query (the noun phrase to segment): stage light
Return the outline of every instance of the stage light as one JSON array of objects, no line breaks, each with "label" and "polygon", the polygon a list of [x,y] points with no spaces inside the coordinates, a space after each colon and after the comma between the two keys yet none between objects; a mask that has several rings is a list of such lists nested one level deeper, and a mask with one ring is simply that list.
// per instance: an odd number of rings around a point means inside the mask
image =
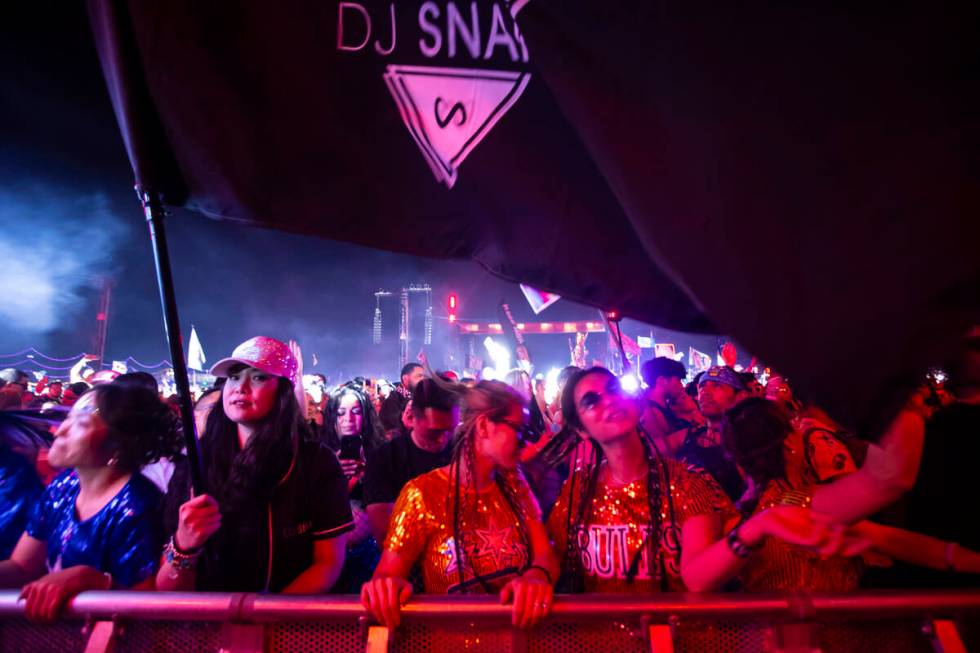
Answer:
[{"label": "stage light", "polygon": [[561,372],[561,368],[554,367],[549,370],[545,377],[545,401],[549,404],[553,402],[558,396],[558,378]]},{"label": "stage light", "polygon": [[636,376],[632,374],[627,374],[621,377],[620,381],[622,389],[628,393],[632,394],[636,394],[640,388],[639,382]]},{"label": "stage light", "polygon": [[448,317],[450,324],[457,322],[458,296],[454,293],[448,295],[447,301],[448,313]]},{"label": "stage light", "polygon": [[511,353],[506,347],[498,343],[488,336],[484,339],[484,344],[487,351],[496,368],[496,378],[504,378],[511,367]]}]

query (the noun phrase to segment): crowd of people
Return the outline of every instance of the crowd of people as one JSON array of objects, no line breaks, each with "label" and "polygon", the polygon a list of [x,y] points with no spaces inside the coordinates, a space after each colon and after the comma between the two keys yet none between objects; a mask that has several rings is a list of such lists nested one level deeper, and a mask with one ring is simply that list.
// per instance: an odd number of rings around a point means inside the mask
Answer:
[{"label": "crowd of people", "polygon": [[[302,382],[302,353],[296,345],[260,336],[243,343],[210,370],[218,382],[195,401],[201,473],[192,470],[178,416],[147,373],[114,374],[72,383],[30,383],[27,374],[13,368],[0,372],[0,527],[0,586],[21,589],[30,619],[53,620],[71,597],[90,588],[360,595],[366,610],[381,624],[398,626],[401,608],[415,594],[494,594],[513,606],[513,624],[529,628],[550,613],[555,592],[847,591],[862,587],[976,587],[980,568],[980,537],[974,521],[958,518],[973,491],[971,471],[980,423],[980,330],[965,337],[943,388],[929,383],[912,395],[880,437],[846,432],[827,415],[795,395],[787,379],[773,375],[764,386],[754,374],[719,365],[690,378],[682,362],[660,357],[642,364],[643,389],[629,394],[615,374],[601,367],[563,369],[556,398],[546,401],[542,384],[520,369],[501,380],[479,380],[410,363],[388,394],[361,377],[328,389],[322,376],[311,392]],[[24,410],[51,404],[69,407],[64,419],[50,425],[50,437],[26,437]]]}]

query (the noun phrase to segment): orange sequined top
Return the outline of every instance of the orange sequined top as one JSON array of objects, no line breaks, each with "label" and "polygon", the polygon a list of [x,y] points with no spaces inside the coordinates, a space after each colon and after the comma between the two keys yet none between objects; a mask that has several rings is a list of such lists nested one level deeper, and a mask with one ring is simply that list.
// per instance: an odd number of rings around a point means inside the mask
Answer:
[{"label": "orange sequined top", "polygon": [[[706,514],[718,514],[724,521],[732,521],[736,514],[734,506],[715,481],[706,472],[673,460],[664,460],[671,491],[669,500],[666,492],[660,491],[660,527],[655,546],[649,546],[647,536],[650,519],[646,477],[624,485],[614,485],[598,480],[590,509],[586,510],[584,522],[576,528],[582,576],[585,592],[643,593],[686,590],[680,575],[680,530],[690,517]],[[570,488],[574,482],[575,499],[572,508],[572,520],[577,519],[590,469],[580,467],[565,483],[548,521],[548,531],[559,558],[568,555],[567,543]],[[636,572],[631,582],[627,580],[627,572],[636,559]],[[657,476],[661,489],[668,483],[661,469]],[[650,565],[651,549],[654,553],[654,564]]]},{"label": "orange sequined top", "polygon": [[[740,576],[747,591],[848,591],[857,588],[863,566],[861,558],[846,558],[837,556],[824,560],[817,554],[774,538],[766,538],[763,544],[749,559]],[[793,432],[784,442],[787,480],[772,480],[763,492],[754,513],[779,505],[794,505],[809,507],[813,491],[818,484],[827,482],[838,476],[856,471],[856,467],[847,447],[831,434],[824,431],[813,431],[805,443],[800,432]]]},{"label": "orange sequined top", "polygon": [[[463,535],[461,551],[464,592],[483,593],[487,590],[495,592],[521,572],[531,559],[531,554],[520,533],[519,524],[541,519],[540,509],[524,477],[518,473],[509,473],[502,478],[514,488],[518,517],[507,502],[496,482],[477,493],[470,489],[463,494],[460,529]],[[384,549],[420,562],[425,592],[441,594],[459,591],[459,570],[453,534],[453,488],[446,470],[442,467],[411,480],[402,490],[395,504]],[[476,579],[474,568],[487,584],[486,590]]]}]

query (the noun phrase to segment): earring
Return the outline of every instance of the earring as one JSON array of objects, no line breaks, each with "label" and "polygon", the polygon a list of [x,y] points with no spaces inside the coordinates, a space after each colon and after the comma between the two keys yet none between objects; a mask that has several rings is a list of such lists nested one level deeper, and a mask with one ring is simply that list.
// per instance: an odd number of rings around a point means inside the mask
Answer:
[{"label": "earring", "polygon": [[107,462],[107,466],[112,467],[116,467],[119,463],[119,461],[118,454],[114,454]]}]

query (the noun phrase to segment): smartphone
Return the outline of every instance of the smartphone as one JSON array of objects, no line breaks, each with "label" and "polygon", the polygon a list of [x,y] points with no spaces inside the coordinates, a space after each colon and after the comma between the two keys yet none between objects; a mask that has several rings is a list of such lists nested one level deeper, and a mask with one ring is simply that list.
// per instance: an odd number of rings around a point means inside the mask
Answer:
[{"label": "smartphone", "polygon": [[945,371],[939,368],[931,368],[926,375],[926,385],[930,394],[925,400],[926,405],[937,409],[942,407],[942,402],[940,398],[939,393],[944,390],[944,386],[948,376]]},{"label": "smartphone", "polygon": [[344,460],[361,460],[362,438],[358,435],[352,435],[350,436],[342,436],[340,440],[340,451],[337,458]]}]

